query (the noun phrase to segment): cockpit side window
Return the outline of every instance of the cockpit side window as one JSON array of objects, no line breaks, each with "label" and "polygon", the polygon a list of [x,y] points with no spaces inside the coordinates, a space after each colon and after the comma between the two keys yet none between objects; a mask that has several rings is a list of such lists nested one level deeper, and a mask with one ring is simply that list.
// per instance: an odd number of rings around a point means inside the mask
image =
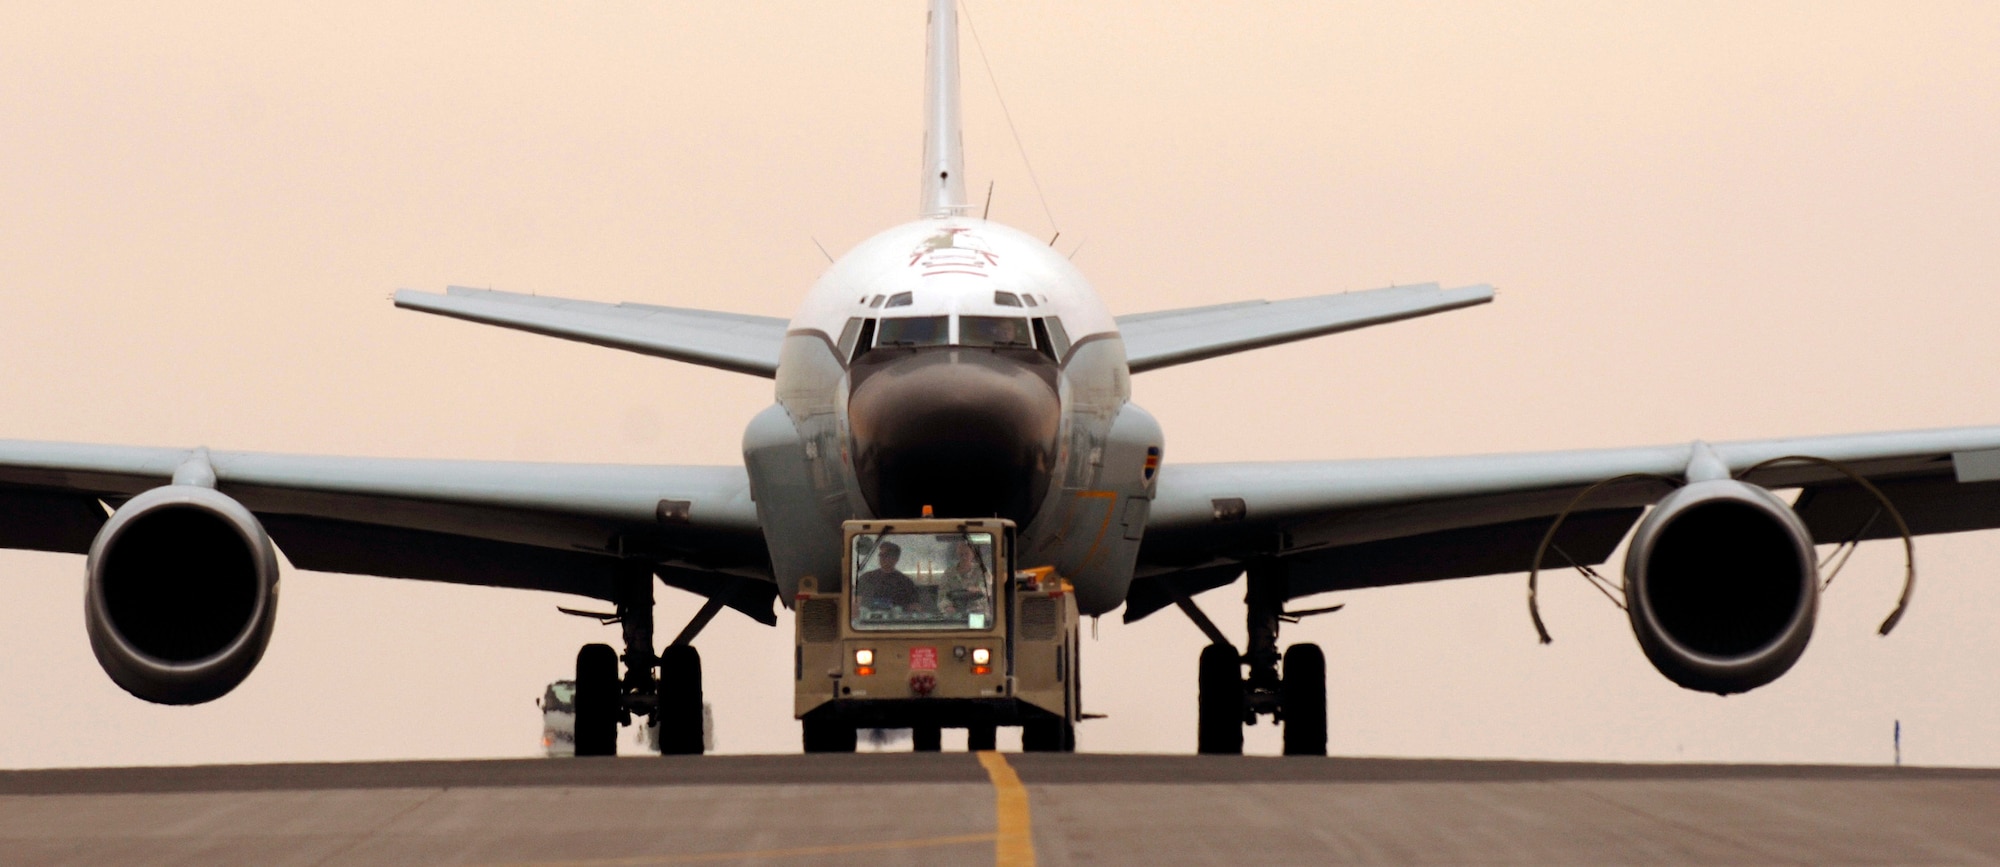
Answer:
[{"label": "cockpit side window", "polygon": [[943,345],[949,341],[948,316],[914,317],[886,318],[879,320],[873,345],[877,347],[904,346],[909,347]]},{"label": "cockpit side window", "polygon": [[837,342],[838,357],[851,358],[855,352],[856,342],[865,320],[857,317],[849,319],[843,328]]},{"label": "cockpit side window", "polygon": [[1070,345],[1069,340],[1058,317],[1051,316],[1034,319],[1036,335],[1042,349],[1046,355],[1059,362],[1066,356]]},{"label": "cockpit side window", "polygon": [[1061,360],[1054,351],[1046,326],[1044,318],[1037,318],[1032,321],[1032,328],[1035,340],[1036,346],[1044,356],[1059,363]]},{"label": "cockpit side window", "polygon": [[851,320],[851,323],[859,322],[852,343],[847,342],[845,334],[841,346],[844,355],[851,365],[874,346],[877,320],[871,318],[867,319]]},{"label": "cockpit side window", "polygon": [[1022,306],[1021,298],[1013,292],[997,291],[994,294],[994,302],[996,306],[1018,307]]},{"label": "cockpit side window", "polygon": [[913,304],[913,293],[907,291],[894,294],[888,298],[885,306],[892,308],[896,307],[909,306]]},{"label": "cockpit side window", "polygon": [[1027,319],[1014,317],[960,316],[958,344],[966,346],[1010,348],[1033,348],[1032,332]]}]

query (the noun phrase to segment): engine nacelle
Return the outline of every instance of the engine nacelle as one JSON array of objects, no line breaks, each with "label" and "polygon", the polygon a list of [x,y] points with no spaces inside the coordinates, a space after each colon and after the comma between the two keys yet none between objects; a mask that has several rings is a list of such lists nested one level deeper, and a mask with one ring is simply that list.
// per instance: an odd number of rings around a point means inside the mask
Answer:
[{"label": "engine nacelle", "polygon": [[260,660],[271,634],[277,599],[278,572],[275,549],[257,518],[240,503],[208,487],[172,485],[143,492],[114,513],[94,539],[87,561],[86,624],[93,651],[111,680],[137,697],[160,704],[198,704],[220,698],[241,683]]},{"label": "engine nacelle", "polygon": [[1638,641],[1652,664],[1669,679],[1688,689],[1723,694],[1743,692],[1767,684],[1787,672],[1805,650],[1815,624],[1819,586],[1818,567],[1811,536],[1788,504],[1761,487],[1734,480],[1722,479],[1691,483],[1664,498],[1639,525],[1630,544],[1625,565],[1627,610]]}]

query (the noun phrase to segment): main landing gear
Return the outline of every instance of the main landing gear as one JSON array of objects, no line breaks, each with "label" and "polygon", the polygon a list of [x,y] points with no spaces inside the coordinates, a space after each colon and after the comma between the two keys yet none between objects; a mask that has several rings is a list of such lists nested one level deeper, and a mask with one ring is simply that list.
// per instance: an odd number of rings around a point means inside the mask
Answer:
[{"label": "main landing gear", "polygon": [[1200,654],[1198,674],[1198,752],[1205,754],[1241,755],[1243,748],[1243,726],[1256,724],[1258,716],[1268,715],[1283,728],[1283,754],[1326,756],[1327,732],[1326,664],[1324,654],[1315,643],[1294,644],[1280,655],[1277,636],[1281,622],[1297,622],[1300,617],[1336,610],[1340,607],[1286,613],[1283,606],[1288,597],[1285,574],[1280,564],[1259,564],[1249,567],[1246,593],[1248,637],[1247,652],[1241,654],[1187,596],[1176,591],[1176,603],[1212,641]]},{"label": "main landing gear", "polygon": [[602,623],[622,625],[625,677],[618,676],[621,656],[607,644],[587,644],[577,654],[575,684],[575,754],[579,756],[616,756],[618,726],[631,724],[637,716],[658,727],[660,752],[664,755],[698,755],[705,751],[701,658],[690,642],[724,606],[711,598],[680,633],[658,656],[653,653],[653,574],[649,567],[636,567],[620,578],[616,614],[595,615],[563,609],[569,613],[596,616]]}]

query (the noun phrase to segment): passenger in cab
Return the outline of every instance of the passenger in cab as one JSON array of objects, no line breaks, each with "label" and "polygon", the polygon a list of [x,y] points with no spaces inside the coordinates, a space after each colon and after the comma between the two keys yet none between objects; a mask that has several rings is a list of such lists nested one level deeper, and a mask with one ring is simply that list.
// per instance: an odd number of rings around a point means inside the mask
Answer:
[{"label": "passenger in cab", "polygon": [[946,614],[990,614],[990,596],[991,576],[976,548],[971,542],[961,541],[957,547],[955,561],[947,568],[940,586],[940,610]]}]

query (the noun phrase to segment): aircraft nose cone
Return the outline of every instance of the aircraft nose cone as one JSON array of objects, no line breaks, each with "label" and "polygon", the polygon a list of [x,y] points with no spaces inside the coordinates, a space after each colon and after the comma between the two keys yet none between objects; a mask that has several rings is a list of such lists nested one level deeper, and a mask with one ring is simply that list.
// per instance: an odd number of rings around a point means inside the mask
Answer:
[{"label": "aircraft nose cone", "polygon": [[877,517],[917,517],[927,504],[941,517],[1006,517],[1025,524],[1043,499],[1055,458],[1061,411],[1052,379],[1020,360],[978,350],[928,350],[854,368],[848,412],[855,467],[862,492]]}]

